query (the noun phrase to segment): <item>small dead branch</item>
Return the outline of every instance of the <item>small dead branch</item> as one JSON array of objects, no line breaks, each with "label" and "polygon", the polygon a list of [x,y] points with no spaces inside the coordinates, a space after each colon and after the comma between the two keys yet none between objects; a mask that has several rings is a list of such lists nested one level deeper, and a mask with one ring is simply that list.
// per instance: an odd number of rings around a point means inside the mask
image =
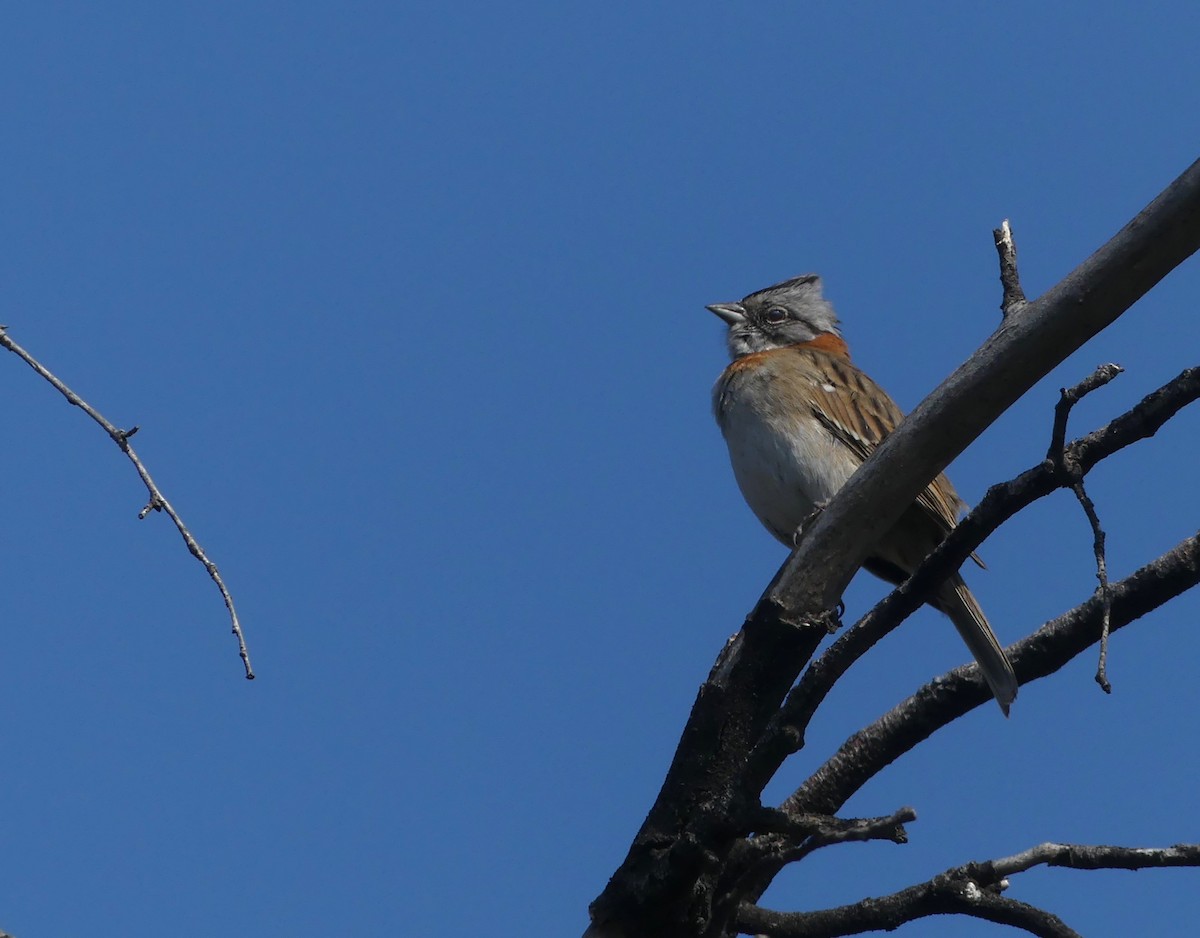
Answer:
[{"label": "small dead branch", "polygon": [[1060,401],[1056,404],[1051,443],[1046,456],[1068,483],[1088,519],[1093,535],[1093,548],[1103,609],[1098,665],[1095,680],[1105,693],[1111,693],[1111,685],[1108,680],[1106,667],[1111,613],[1111,599],[1106,560],[1105,533],[1102,528],[1094,504],[1086,492],[1084,484],[1084,473],[1077,463],[1070,460],[1064,444],[1068,419],[1073,406],[1086,395],[1108,383],[1124,370],[1118,365],[1110,363],[1098,367],[1094,373],[1070,389],[1060,389]]},{"label": "small dead branch", "polygon": [[793,844],[814,840],[820,841],[819,846],[852,841],[885,840],[899,844],[908,842],[907,833],[903,825],[916,819],[916,811],[910,807],[904,807],[887,816],[845,819],[829,815],[805,814],[793,814],[783,810],[763,807],[750,814],[749,819],[754,831],[760,834],[773,833],[781,835]]},{"label": "small dead branch", "polygon": [[206,569],[220,592],[232,620],[232,632],[236,639],[247,679],[251,680],[255,678],[243,633],[231,595],[222,578],[216,565],[208,557],[173,507],[161,492],[129,441],[139,428],[135,426],[128,430],[119,429],[47,369],[7,334],[7,327],[0,326],[0,345],[19,357],[63,395],[69,403],[80,408],[106,432],[131,461],[149,494],[149,501],[137,516],[143,520],[152,510],[165,512],[182,536],[189,551]]},{"label": "small dead branch", "polygon": [[1125,370],[1115,363],[1108,363],[1097,367],[1093,373],[1069,389],[1060,389],[1060,399],[1056,406],[1051,441],[1046,458],[1053,460],[1061,460],[1065,445],[1066,430],[1070,412],[1078,401],[1088,394],[1110,382]]},{"label": "small dead branch", "polygon": [[800,861],[824,847],[847,842],[887,841],[897,844],[906,844],[909,838],[904,824],[916,819],[916,811],[910,807],[902,807],[891,815],[869,818],[844,819],[828,815],[791,813],[785,810],[764,807],[752,812],[748,818],[756,834],[755,838],[742,840],[735,847],[726,866],[727,875],[718,882],[714,891],[713,922],[723,924],[710,927],[709,934],[727,934],[731,923],[749,895],[756,897],[775,874],[786,865]]},{"label": "small dead branch", "polygon": [[1004,318],[1027,301],[1020,283],[1016,255],[1016,248],[1009,220],[1004,218],[1000,228],[994,229],[993,234],[999,258],[1001,280],[1003,291],[1001,310]]}]

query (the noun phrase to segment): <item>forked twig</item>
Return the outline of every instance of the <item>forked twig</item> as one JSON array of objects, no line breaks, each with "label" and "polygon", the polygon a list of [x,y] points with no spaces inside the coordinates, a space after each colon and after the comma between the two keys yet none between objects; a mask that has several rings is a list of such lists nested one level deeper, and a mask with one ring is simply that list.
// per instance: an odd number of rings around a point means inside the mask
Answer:
[{"label": "forked twig", "polygon": [[0,345],[17,355],[61,393],[69,403],[79,408],[100,425],[131,461],[149,493],[149,502],[138,514],[139,519],[144,519],[152,510],[165,512],[175,525],[192,555],[202,563],[219,589],[232,621],[232,632],[236,638],[247,679],[253,680],[255,676],[250,660],[248,650],[232,597],[215,564],[210,560],[173,507],[161,492],[129,442],[139,428],[135,426],[128,430],[119,429],[67,386],[23,348],[9,337],[5,326],[0,326]]},{"label": "forked twig", "polygon": [[1061,389],[1060,399],[1056,406],[1051,443],[1046,456],[1069,482],[1072,490],[1084,511],[1093,532],[1093,548],[1103,608],[1098,664],[1095,680],[1105,693],[1111,693],[1112,688],[1107,676],[1107,656],[1111,617],[1111,591],[1107,572],[1105,538],[1094,504],[1085,490],[1081,468],[1068,459],[1065,444],[1066,427],[1071,409],[1085,395],[1107,384],[1124,370],[1118,365],[1111,363],[1097,367],[1093,374],[1069,389]]}]

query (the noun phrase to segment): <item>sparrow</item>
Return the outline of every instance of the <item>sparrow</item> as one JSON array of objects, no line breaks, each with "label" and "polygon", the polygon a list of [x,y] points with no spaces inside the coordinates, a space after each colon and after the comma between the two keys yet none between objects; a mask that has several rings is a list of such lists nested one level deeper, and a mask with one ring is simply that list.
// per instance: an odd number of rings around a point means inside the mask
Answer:
[{"label": "sparrow", "polygon": [[[852,363],[832,305],[823,297],[820,277],[809,273],[751,293],[739,302],[714,304],[706,307],[728,324],[727,343],[732,360],[713,388],[713,411],[728,448],[734,475],[747,504],[771,534],[792,549],[798,530],[814,511],[824,506],[903,418],[903,411],[870,377]],[[903,583],[955,526],[965,505],[945,475],[940,473],[874,548],[862,566],[893,585]],[[959,573],[946,580],[928,603],[951,618],[1006,716],[1019,688],[1013,669],[981,608]]]}]

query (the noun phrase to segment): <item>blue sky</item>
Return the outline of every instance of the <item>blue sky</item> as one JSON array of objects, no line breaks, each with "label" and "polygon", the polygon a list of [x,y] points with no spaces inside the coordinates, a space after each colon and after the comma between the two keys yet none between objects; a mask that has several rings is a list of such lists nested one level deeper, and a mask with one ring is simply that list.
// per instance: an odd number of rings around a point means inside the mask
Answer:
[{"label": "blue sky", "polygon": [[[995,328],[1000,295],[990,229],[1011,217],[1030,296],[1059,280],[1196,158],[1200,115],[1192,63],[1200,15],[1192,4],[832,5],[151,4],[46,2],[0,13],[0,112],[5,130],[1,270],[9,332],[118,424],[143,427],[134,443],[235,591],[260,680],[244,682],[218,594],[162,516],[137,521],[145,492],[113,444],[11,355],[0,366],[7,457],[3,677],[7,692],[0,927],[19,935],[577,934],[653,800],[699,683],[784,556],[740,500],[709,410],[709,388],[725,362],[720,323],[702,308],[802,272],[821,272],[857,361],[910,408]],[[1045,840],[1160,845],[1200,838],[1195,798],[1200,596],[1189,596],[1113,639],[1110,698],[1094,688],[1092,656],[1023,692],[1007,722],[991,706],[972,714],[867,786],[845,811],[869,816],[915,805],[910,844],[842,846],[781,877],[766,904],[814,908],[898,889],[962,862],[1011,854]],[[1197,360],[1200,269],[1193,260],[1024,398],[950,468],[968,501],[1044,456],[1057,389],[1114,360],[1127,373],[1077,408],[1073,432],[1095,428]],[[995,534],[968,580],[1006,643],[1087,596],[1094,586],[1089,530],[1076,504],[1060,493]],[[1196,530],[1195,413],[1095,470],[1089,487],[1109,534],[1110,572],[1120,578]],[[1083,874],[1041,870],[1016,877],[1010,896],[1045,905],[1085,934],[1188,934],[1200,911],[1195,871]],[[872,653],[836,692],[770,793],[781,797],[850,732],[966,655],[946,620],[923,611]],[[901,935],[997,935],[988,924],[927,920]],[[883,592],[865,574],[847,592],[848,619]]]}]

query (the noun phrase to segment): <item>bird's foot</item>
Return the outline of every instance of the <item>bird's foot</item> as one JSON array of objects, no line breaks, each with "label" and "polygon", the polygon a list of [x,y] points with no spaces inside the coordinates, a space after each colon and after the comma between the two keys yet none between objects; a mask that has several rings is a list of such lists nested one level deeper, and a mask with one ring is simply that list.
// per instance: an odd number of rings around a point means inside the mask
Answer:
[{"label": "bird's foot", "polygon": [[815,504],[812,510],[794,531],[792,537],[793,549],[798,546],[805,530],[820,514],[826,508],[827,502],[823,501]]}]

